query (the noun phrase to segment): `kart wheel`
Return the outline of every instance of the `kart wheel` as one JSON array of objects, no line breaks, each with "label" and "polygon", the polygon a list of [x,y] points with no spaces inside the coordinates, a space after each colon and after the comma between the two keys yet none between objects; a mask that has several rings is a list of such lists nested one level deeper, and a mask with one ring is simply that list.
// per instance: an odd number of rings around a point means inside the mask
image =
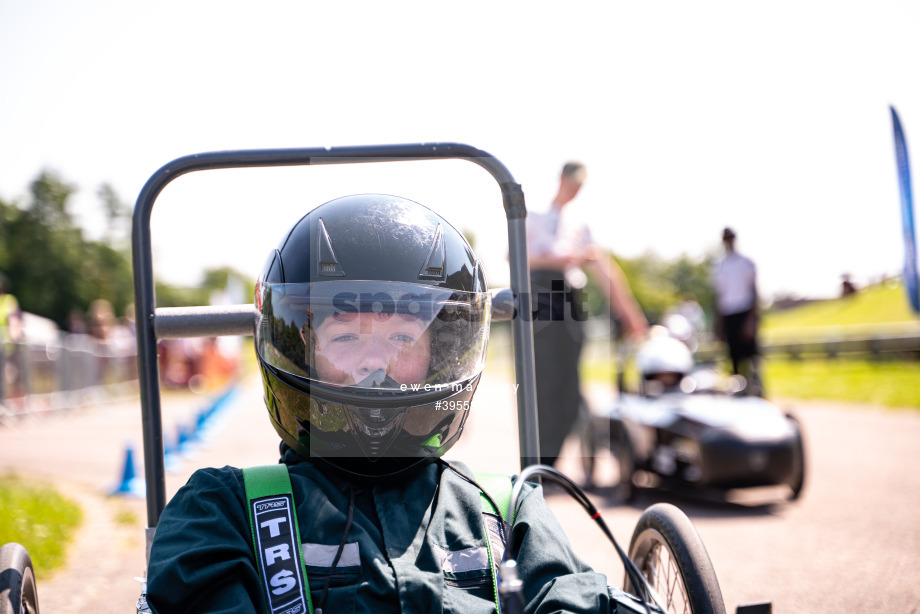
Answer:
[{"label": "kart wheel", "polygon": [[17,543],[8,543],[0,548],[0,614],[39,614],[37,595],[37,591],[31,559],[25,548]]},{"label": "kart wheel", "polygon": [[[686,515],[672,504],[660,503],[647,508],[638,521],[630,543],[629,556],[668,612],[699,614],[725,614],[725,608],[717,578],[708,554],[699,535]],[[627,575],[624,584],[626,591],[640,596]]]},{"label": "kart wheel", "polygon": [[635,488],[633,484],[633,476],[635,472],[635,460],[632,446],[625,425],[619,424],[612,435],[612,448],[615,452],[618,463],[620,475],[616,490],[616,497],[622,503],[629,503],[635,498]]},{"label": "kart wheel", "polygon": [[797,500],[800,496],[805,484],[805,457],[804,440],[800,423],[792,414],[786,414],[787,419],[794,423],[796,432],[793,459],[793,473],[788,483],[792,491],[791,500]]}]

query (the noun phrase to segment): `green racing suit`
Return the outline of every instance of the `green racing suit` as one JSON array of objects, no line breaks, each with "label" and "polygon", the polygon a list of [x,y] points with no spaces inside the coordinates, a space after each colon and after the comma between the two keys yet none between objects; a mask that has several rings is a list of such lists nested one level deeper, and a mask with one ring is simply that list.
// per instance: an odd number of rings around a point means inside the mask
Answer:
[{"label": "green racing suit", "polygon": [[[325,471],[282,444],[282,461],[288,466],[313,606],[323,603],[323,611],[335,614],[434,613],[489,614],[495,611],[492,570],[486,552],[489,535],[483,517],[479,490],[441,462],[431,463],[404,479],[355,484]],[[161,614],[266,612],[266,595],[254,554],[241,469],[232,467],[199,469],[168,503],[159,521],[148,564],[147,601],[152,610]],[[518,565],[527,614],[558,612],[610,612],[611,606],[605,575],[594,572],[576,556],[537,486],[526,484],[507,543]],[[462,463],[449,463],[467,475],[472,475]]]}]

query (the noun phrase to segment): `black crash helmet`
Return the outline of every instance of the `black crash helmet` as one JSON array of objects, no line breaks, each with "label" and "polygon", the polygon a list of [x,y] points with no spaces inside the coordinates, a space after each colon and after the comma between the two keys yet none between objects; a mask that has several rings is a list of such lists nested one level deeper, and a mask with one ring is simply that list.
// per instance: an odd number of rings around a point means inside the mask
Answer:
[{"label": "black crash helmet", "polygon": [[296,223],[269,258],[256,288],[256,306],[261,314],[254,340],[264,383],[266,404],[272,423],[282,439],[302,456],[326,463],[353,476],[374,477],[392,476],[443,455],[460,437],[484,364],[489,333],[490,297],[481,265],[464,237],[438,214],[413,201],[393,196],[371,194],[343,197],[317,207]]}]

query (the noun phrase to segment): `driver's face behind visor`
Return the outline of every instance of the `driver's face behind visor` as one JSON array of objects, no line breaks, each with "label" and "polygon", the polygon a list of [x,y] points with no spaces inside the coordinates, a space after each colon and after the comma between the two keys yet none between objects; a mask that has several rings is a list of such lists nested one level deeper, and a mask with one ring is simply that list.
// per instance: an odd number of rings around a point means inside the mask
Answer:
[{"label": "driver's face behind visor", "polygon": [[[398,384],[418,384],[424,382],[428,372],[430,357],[430,338],[428,323],[414,316],[405,314],[369,313],[360,312],[330,315],[315,329],[314,364],[320,381],[341,385],[352,385],[366,383],[371,379],[381,379],[382,374]],[[308,336],[304,335],[304,341],[309,353],[311,344]]]}]

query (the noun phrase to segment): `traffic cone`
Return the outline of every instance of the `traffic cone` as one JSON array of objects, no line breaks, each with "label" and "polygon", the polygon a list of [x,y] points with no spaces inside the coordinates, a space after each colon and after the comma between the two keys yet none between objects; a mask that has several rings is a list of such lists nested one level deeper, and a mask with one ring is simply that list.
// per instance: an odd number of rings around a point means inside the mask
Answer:
[{"label": "traffic cone", "polygon": [[210,417],[211,417],[207,410],[200,410],[197,415],[196,420],[196,432],[200,432],[208,423]]},{"label": "traffic cone", "polygon": [[213,400],[209,407],[202,410],[199,416],[199,439],[205,442],[211,441],[217,431],[219,431],[228,420],[227,412],[231,402],[236,394],[238,386],[230,385],[227,390],[223,392]]},{"label": "traffic cone", "polygon": [[181,425],[177,425],[178,440],[177,449],[184,459],[193,460],[197,457],[198,442],[195,433],[195,426],[187,427]]},{"label": "traffic cone", "polygon": [[172,474],[180,473],[182,469],[182,461],[180,452],[178,448],[178,444],[172,444],[168,443],[164,443],[164,468],[167,473]]},{"label": "traffic cone", "polygon": [[188,430],[182,425],[180,424],[176,426],[177,434],[177,445],[176,447],[179,452],[184,453],[189,451],[192,445],[191,436]]},{"label": "traffic cone", "polygon": [[110,493],[114,496],[125,496],[142,498],[146,496],[146,486],[144,478],[137,475],[134,468],[133,449],[131,445],[126,446],[125,461],[121,483],[115,490]]}]

